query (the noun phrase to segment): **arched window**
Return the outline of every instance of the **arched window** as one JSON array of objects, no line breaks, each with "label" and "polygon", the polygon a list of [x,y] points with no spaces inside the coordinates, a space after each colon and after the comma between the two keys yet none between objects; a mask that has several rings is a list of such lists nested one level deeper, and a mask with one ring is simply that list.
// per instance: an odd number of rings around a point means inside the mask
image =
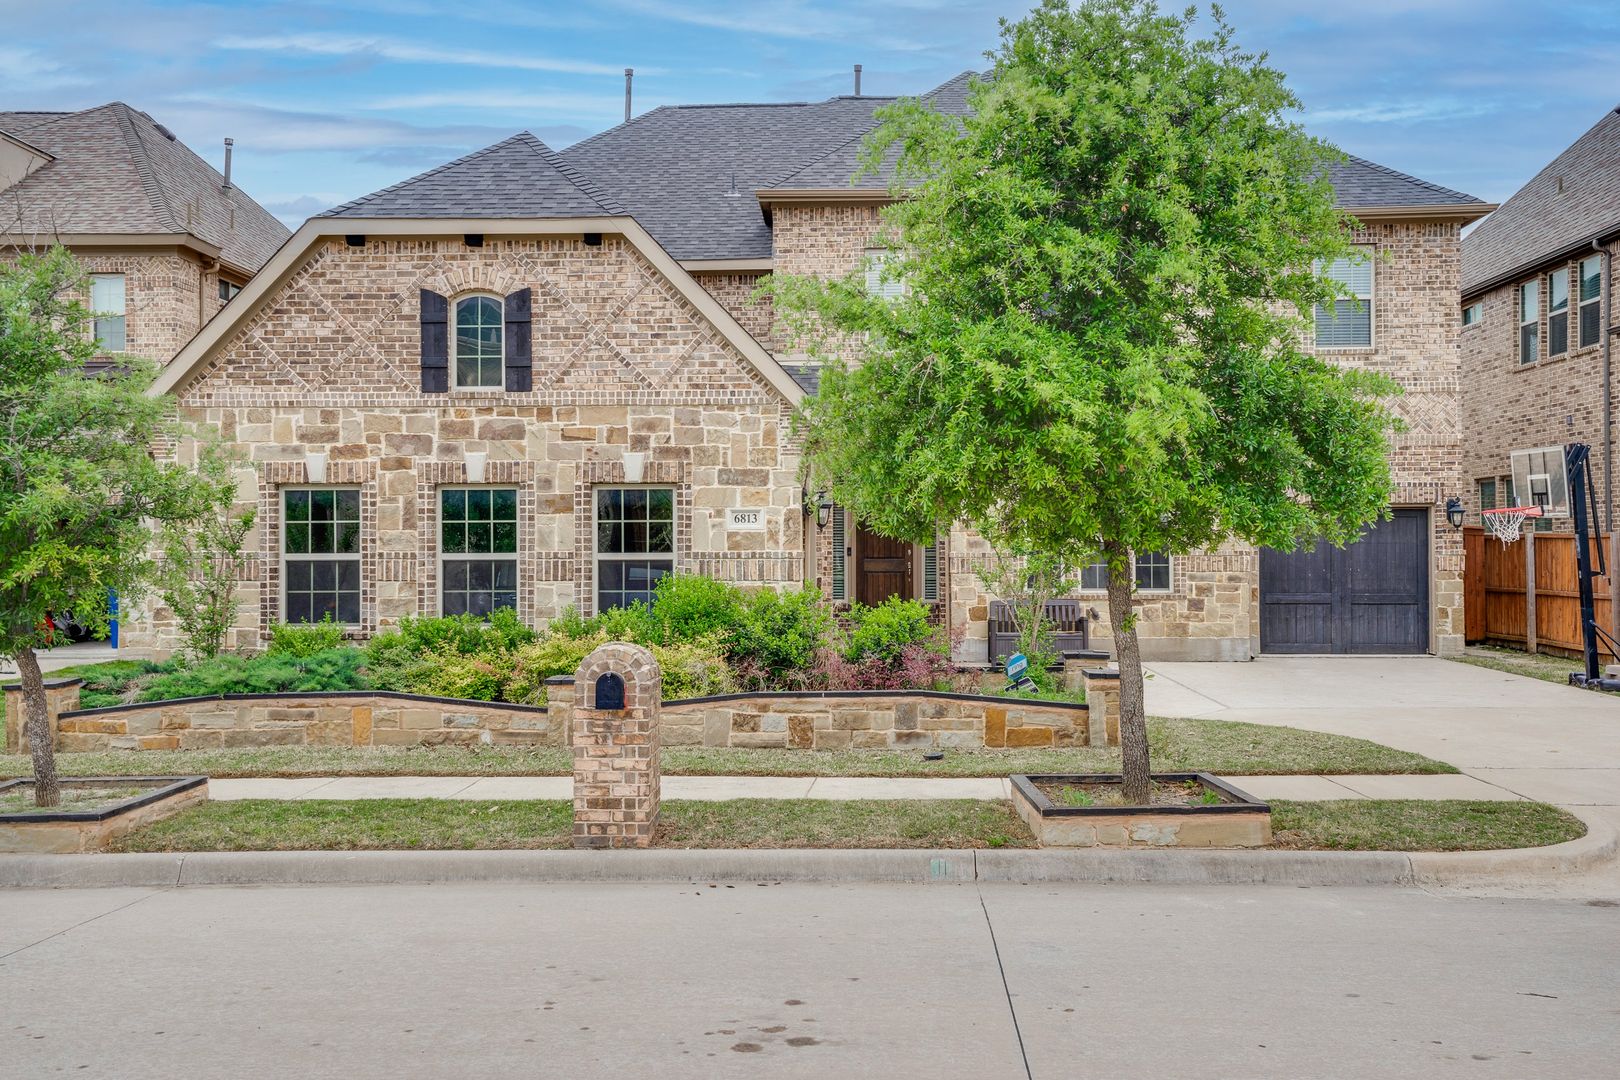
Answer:
[{"label": "arched window", "polygon": [[452,363],[456,388],[503,388],[503,304],[498,297],[475,295],[462,298],[455,302],[453,332],[454,352]]}]

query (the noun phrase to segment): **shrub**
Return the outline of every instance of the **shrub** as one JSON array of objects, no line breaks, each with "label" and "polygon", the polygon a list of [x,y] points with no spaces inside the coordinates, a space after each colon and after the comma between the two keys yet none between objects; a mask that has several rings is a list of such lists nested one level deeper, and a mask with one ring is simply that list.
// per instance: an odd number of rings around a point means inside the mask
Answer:
[{"label": "shrub", "polygon": [[302,658],[343,646],[343,627],[332,620],[329,612],[321,622],[310,624],[297,624],[279,623],[272,625],[266,655]]},{"label": "shrub", "polygon": [[729,634],[739,622],[744,605],[744,594],[734,585],[702,575],[672,574],[658,581],[650,615],[659,632],[660,640],[667,644],[690,642]]},{"label": "shrub", "polygon": [[138,700],[145,701],[245,693],[265,693],[360,689],[371,688],[364,670],[366,654],[357,648],[328,649],[305,657],[269,653],[251,658],[223,655],[192,668],[174,671],[154,678],[140,690]]},{"label": "shrub", "polygon": [[816,590],[807,587],[780,593],[768,590],[749,595],[743,603],[738,621],[725,640],[727,657],[741,681],[752,689],[797,688],[806,684],[819,653],[824,645],[831,620]]},{"label": "shrub", "polygon": [[545,683],[547,678],[559,675],[573,675],[587,654],[610,639],[606,634],[598,631],[569,636],[560,633],[552,633],[519,650],[513,660],[514,667],[507,684],[509,700],[520,703],[537,705],[545,703]]},{"label": "shrub", "polygon": [[660,667],[662,682],[661,695],[666,700],[710,696],[734,692],[737,688],[736,680],[726,662],[717,638],[710,637],[694,641],[687,641],[666,645],[654,645],[649,647]]},{"label": "shrub", "polygon": [[[563,675],[572,676],[590,652],[611,640],[623,640],[600,631],[580,638],[550,635],[519,651],[506,685],[507,701],[538,705],[546,702],[545,683],[547,678]],[[647,646],[659,664],[662,677],[661,697],[669,700],[734,692],[737,685],[716,639],[667,645],[653,644]]]},{"label": "shrub", "polygon": [[911,642],[901,647],[893,662],[872,655],[853,662],[836,649],[823,649],[811,682],[818,688],[830,690],[856,690],[953,689],[953,668],[949,657],[930,642]]},{"label": "shrub", "polygon": [[615,607],[588,618],[580,615],[575,607],[569,606],[548,625],[549,634],[573,640],[582,640],[606,635],[603,639],[645,644],[661,639],[659,629],[647,605],[637,601],[626,607]]},{"label": "shrub", "polygon": [[511,652],[536,639],[535,632],[520,621],[512,608],[501,608],[491,613],[486,620],[470,614],[439,617],[406,617],[401,620],[398,629],[376,635],[368,646],[368,651],[380,655],[398,652],[417,655],[434,654],[471,655],[484,652]]},{"label": "shrub", "polygon": [[404,676],[406,692],[424,695],[486,701],[507,701],[510,678],[514,667],[512,658],[509,654],[493,653],[472,654],[442,653],[422,657],[420,662],[407,669]]},{"label": "shrub", "polygon": [[82,678],[80,701],[82,708],[95,708],[121,704],[133,700],[141,687],[156,677],[176,670],[183,665],[177,657],[163,662],[143,660],[117,660],[76,667],[62,674]]},{"label": "shrub", "polygon": [[907,646],[921,645],[943,654],[949,653],[942,632],[930,620],[930,608],[921,602],[891,597],[873,608],[856,603],[849,614],[850,626],[843,653],[846,659],[856,662],[874,658],[890,665],[898,665]]}]

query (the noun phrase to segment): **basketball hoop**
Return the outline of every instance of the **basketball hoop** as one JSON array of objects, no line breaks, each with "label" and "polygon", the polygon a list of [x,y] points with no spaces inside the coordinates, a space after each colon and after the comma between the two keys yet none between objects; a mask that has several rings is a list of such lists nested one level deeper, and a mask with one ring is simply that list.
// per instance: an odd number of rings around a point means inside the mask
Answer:
[{"label": "basketball hoop", "polygon": [[1537,505],[1488,509],[1481,510],[1483,524],[1505,546],[1519,540],[1525,519],[1544,517],[1544,509]]}]

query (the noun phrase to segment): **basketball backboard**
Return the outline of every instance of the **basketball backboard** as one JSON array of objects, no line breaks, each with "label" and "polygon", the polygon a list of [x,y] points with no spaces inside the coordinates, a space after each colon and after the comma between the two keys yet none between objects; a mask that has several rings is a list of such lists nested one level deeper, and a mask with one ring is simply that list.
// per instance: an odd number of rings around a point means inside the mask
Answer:
[{"label": "basketball backboard", "polygon": [[1515,451],[1511,453],[1512,497],[1514,505],[1542,507],[1545,517],[1561,518],[1569,516],[1569,495],[1564,446],[1555,446],[1536,449]]}]

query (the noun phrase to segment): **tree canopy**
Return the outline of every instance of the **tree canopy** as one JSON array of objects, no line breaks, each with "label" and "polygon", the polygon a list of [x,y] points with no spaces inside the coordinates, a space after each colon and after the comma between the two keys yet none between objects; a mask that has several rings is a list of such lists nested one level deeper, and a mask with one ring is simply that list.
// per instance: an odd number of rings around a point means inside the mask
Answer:
[{"label": "tree canopy", "polygon": [[[869,295],[859,273],[838,281],[780,277],[772,283],[780,311],[799,341],[827,361],[819,392],[802,409],[807,456],[818,482],[877,531],[921,542],[944,520],[967,520],[1000,546],[1108,561],[1120,663],[1127,776],[1147,768],[1128,563],[1132,551],[1190,552],[1234,539],[1286,547],[1315,536],[1342,543],[1385,510],[1390,490],[1386,440],[1395,423],[1384,399],[1398,388],[1382,376],[1310,353],[1307,318],[1317,304],[1344,294],[1319,268],[1350,253],[1354,221],[1338,209],[1327,171],[1339,154],[1291,119],[1300,104],[1265,58],[1242,51],[1218,11],[1201,37],[1193,10],[1171,15],[1139,0],[1048,1],[1021,21],[1004,24],[991,72],[970,87],[968,116],[948,116],[915,99],[883,108],[865,149],[867,169],[894,168],[897,200],[883,212],[884,275],[904,282],[900,298]],[[859,363],[843,362],[852,337],[859,339]]]}]

